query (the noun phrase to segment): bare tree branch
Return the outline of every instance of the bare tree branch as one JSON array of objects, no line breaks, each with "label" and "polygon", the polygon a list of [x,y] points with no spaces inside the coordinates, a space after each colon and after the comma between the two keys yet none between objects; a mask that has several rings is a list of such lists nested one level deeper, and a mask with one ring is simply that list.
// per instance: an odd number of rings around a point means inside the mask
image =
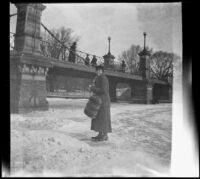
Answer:
[{"label": "bare tree branch", "polygon": [[[48,55],[53,58],[59,59],[60,57],[63,61],[67,57],[66,50],[63,46],[62,46],[54,39],[50,36],[49,35],[46,37],[45,33],[44,35],[43,33],[42,35],[45,40],[47,38],[48,46],[47,44],[46,49]],[[57,39],[68,47],[72,45],[72,43],[76,41],[76,42],[80,39],[76,36],[72,36],[72,29],[63,27],[62,27],[58,29],[52,29],[51,31]],[[44,48],[42,45],[41,48],[42,52],[44,52]]]}]

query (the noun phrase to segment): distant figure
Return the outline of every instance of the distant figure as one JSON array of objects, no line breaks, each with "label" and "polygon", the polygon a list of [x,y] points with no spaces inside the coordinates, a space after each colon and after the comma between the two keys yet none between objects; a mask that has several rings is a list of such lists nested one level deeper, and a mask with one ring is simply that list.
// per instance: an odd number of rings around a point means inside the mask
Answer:
[{"label": "distant figure", "polygon": [[124,60],[123,60],[121,65],[122,69],[122,72],[125,72],[126,65]]},{"label": "distant figure", "polygon": [[89,66],[90,64],[90,59],[88,53],[85,59],[85,65]]},{"label": "distant figure", "polygon": [[40,46],[41,51],[44,56],[48,56],[47,48],[45,44],[43,43],[41,43]]},{"label": "distant figure", "polygon": [[70,48],[69,57],[69,62],[71,62],[75,63],[76,55],[76,42],[74,42]]},{"label": "distant figure", "polygon": [[96,66],[97,64],[97,60],[95,54],[92,59],[91,64],[92,66]]}]

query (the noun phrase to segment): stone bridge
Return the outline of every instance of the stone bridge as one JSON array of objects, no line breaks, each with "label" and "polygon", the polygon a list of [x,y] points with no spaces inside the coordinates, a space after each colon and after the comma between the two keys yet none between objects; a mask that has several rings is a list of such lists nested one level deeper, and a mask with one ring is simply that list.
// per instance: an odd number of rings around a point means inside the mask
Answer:
[{"label": "stone bridge", "polygon": [[[94,79],[95,73],[95,67],[64,61],[48,57],[42,55],[40,47],[41,41],[41,18],[42,12],[45,8],[45,6],[41,4],[15,4],[17,8],[17,24],[14,45],[14,49],[10,53],[10,95],[11,112],[20,112],[29,109],[48,110],[48,103],[46,99],[47,95],[47,90],[46,86],[47,80],[47,76],[57,75],[86,78]],[[146,50],[145,45],[143,51],[139,53],[140,59],[140,66],[141,76],[123,72],[115,71],[111,68],[106,68],[106,66],[112,65],[113,56],[110,52],[110,43],[108,54],[104,55],[104,59],[105,73],[109,79],[110,95],[112,101],[116,101],[116,88],[118,83],[127,83],[131,89],[131,101],[134,103],[152,104],[156,99],[162,99],[171,102],[172,96],[172,86],[170,83],[150,78],[149,52]]]}]

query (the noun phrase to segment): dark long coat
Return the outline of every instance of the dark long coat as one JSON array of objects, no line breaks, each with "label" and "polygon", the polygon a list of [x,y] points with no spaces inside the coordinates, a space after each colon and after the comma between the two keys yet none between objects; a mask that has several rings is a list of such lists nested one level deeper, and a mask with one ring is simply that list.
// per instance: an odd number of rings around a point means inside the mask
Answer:
[{"label": "dark long coat", "polygon": [[95,78],[94,87],[91,88],[91,91],[97,95],[102,99],[102,103],[96,118],[92,119],[91,126],[91,130],[93,130],[99,132],[109,133],[112,132],[111,125],[110,108],[110,104],[109,87],[109,83],[107,77],[103,74],[99,76],[96,76]]}]

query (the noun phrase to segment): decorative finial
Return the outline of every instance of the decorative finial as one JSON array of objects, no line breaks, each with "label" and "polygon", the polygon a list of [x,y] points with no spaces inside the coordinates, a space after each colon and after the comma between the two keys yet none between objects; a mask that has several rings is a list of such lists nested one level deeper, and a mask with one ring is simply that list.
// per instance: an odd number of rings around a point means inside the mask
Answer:
[{"label": "decorative finial", "polygon": [[144,51],[146,48],[146,34],[147,36],[146,32],[143,33],[144,37]]},{"label": "decorative finial", "polygon": [[110,53],[110,43],[111,37],[109,35],[108,39],[109,43],[109,48],[108,53]]}]

